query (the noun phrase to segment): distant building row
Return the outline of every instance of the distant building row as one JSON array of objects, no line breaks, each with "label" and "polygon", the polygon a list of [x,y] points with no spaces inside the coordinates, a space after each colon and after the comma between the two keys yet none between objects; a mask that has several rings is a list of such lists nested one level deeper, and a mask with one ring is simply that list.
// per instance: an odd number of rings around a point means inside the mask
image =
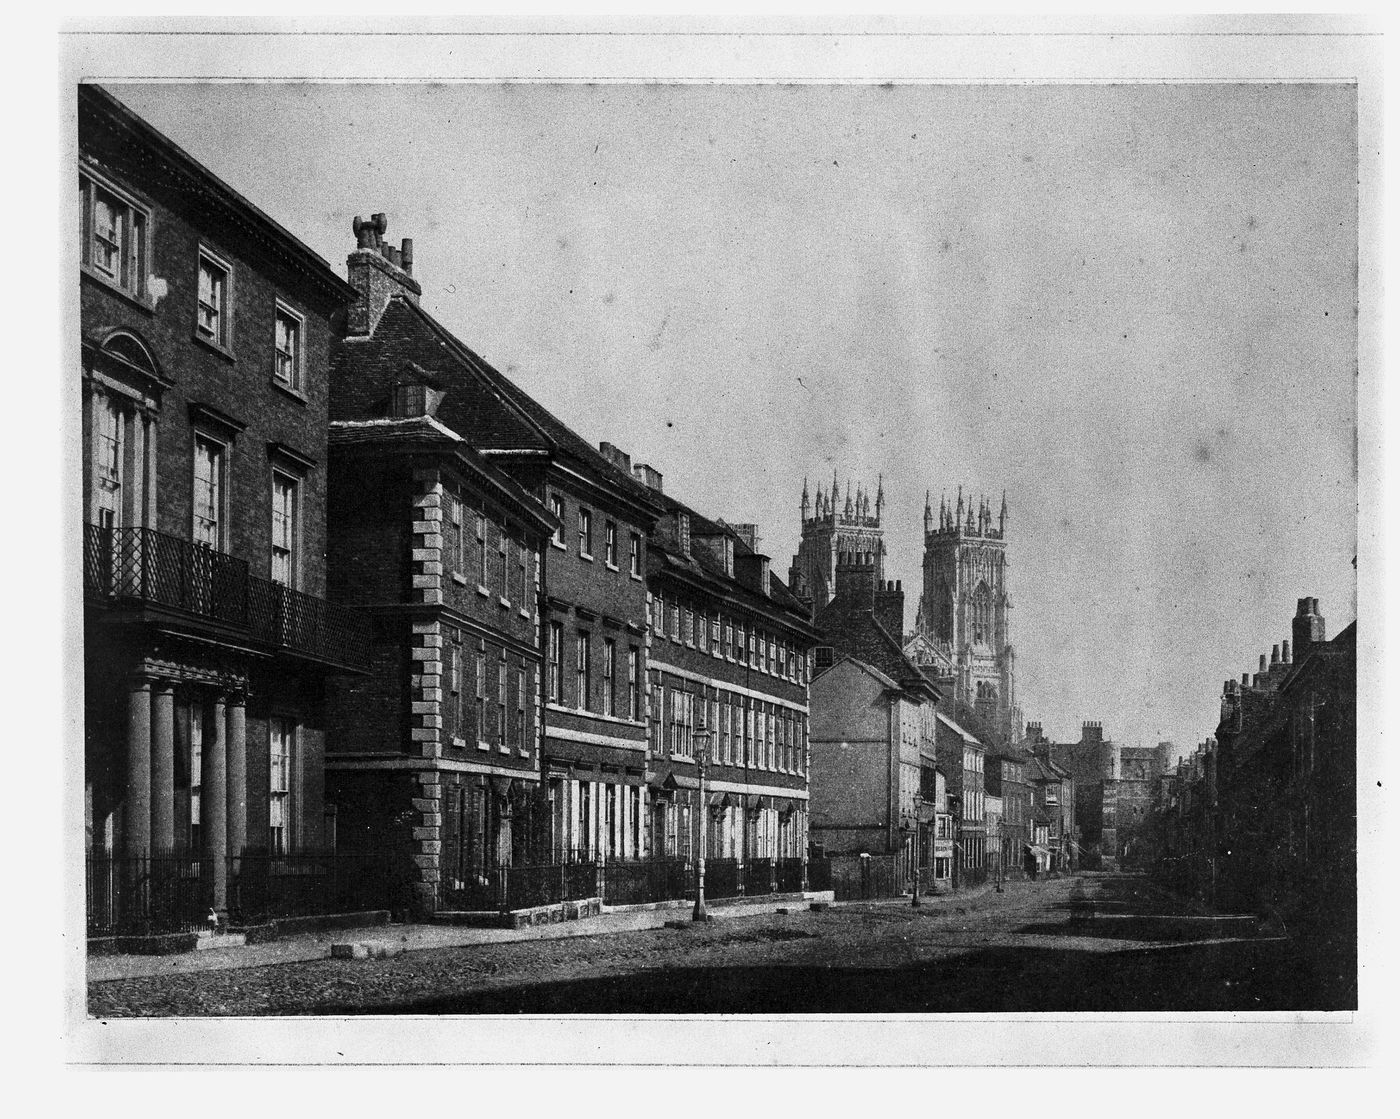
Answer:
[{"label": "distant building row", "polygon": [[1316,598],[1301,598],[1292,622],[1290,638],[1259,658],[1258,672],[1225,681],[1216,733],[1161,779],[1149,831],[1156,870],[1174,888],[1196,896],[1217,910],[1258,914],[1273,921],[1273,930],[1290,933],[1327,1009],[1355,1008],[1357,985],[1357,827],[1356,622],[1329,641]]}]

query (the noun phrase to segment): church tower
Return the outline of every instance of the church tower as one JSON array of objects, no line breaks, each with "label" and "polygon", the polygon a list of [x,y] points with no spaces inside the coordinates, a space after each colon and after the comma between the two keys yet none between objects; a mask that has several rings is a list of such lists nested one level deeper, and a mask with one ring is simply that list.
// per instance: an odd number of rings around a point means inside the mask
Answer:
[{"label": "church tower", "polygon": [[1009,517],[1005,493],[996,515],[986,497],[965,503],[961,486],[954,506],[943,496],[936,516],[927,493],[924,517],[923,586],[916,629],[936,645],[954,668],[956,704],[971,708],[984,723],[1012,742],[1019,736],[1020,714],[1015,702],[1014,651],[1010,641],[1006,540]]},{"label": "church tower", "polygon": [[798,552],[793,558],[789,573],[789,587],[798,597],[808,600],[812,618],[835,596],[837,557],[847,553],[857,558],[852,562],[872,565],[877,587],[883,582],[885,551],[881,522],[885,500],[881,475],[873,501],[867,488],[859,486],[853,489],[848,481],[843,492],[834,473],[829,490],[824,493],[819,482],[813,501],[805,478],[801,502],[802,533]]}]

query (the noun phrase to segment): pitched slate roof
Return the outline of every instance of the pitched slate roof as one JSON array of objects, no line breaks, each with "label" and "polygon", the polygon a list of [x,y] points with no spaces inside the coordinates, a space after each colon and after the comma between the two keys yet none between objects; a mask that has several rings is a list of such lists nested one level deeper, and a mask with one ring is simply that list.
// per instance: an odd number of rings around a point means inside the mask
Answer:
[{"label": "pitched slate roof", "polygon": [[816,615],[815,624],[834,648],[877,666],[889,676],[899,681],[901,688],[926,692],[936,701],[942,696],[934,682],[905,653],[901,642],[884,628],[875,617],[872,609],[838,594]]},{"label": "pitched slate roof", "polygon": [[337,356],[337,369],[345,369],[335,419],[361,419],[386,414],[391,389],[399,379],[429,380],[446,391],[436,416],[445,425],[468,436],[473,446],[480,451],[546,452],[655,517],[659,512],[652,490],[611,463],[589,443],[449,331],[418,304],[398,293],[389,299],[370,339],[343,342]]},{"label": "pitched slate roof", "polygon": [[[817,634],[806,618],[806,607],[770,569],[769,592],[766,596],[726,572],[721,561],[704,546],[696,546],[696,537],[728,537],[732,542],[736,563],[739,557],[759,554],[747,544],[744,538],[725,522],[708,518],[672,496],[649,490],[651,500],[663,510],[666,516],[648,541],[648,568],[654,573],[670,572],[689,576],[739,598],[751,606],[792,614],[788,622],[811,632],[814,640]],[[673,522],[681,515],[688,516],[690,523],[691,546],[689,555],[682,553]]]}]

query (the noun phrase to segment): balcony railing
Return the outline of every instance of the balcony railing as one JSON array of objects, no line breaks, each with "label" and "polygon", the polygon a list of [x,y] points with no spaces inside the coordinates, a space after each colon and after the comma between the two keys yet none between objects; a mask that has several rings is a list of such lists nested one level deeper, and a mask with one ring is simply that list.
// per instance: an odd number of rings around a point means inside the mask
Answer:
[{"label": "balcony railing", "polygon": [[249,574],[248,563],[205,546],[147,528],[107,528],[87,524],[84,539],[84,589],[89,598],[158,607],[243,630],[253,643],[328,663],[361,669],[368,666],[368,624],[357,612]]}]

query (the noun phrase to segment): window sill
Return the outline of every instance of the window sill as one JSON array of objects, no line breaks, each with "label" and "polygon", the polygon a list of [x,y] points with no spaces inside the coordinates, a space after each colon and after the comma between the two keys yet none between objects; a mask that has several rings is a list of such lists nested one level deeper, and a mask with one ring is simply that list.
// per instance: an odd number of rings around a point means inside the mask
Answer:
[{"label": "window sill", "polygon": [[469,580],[459,572],[453,570],[450,574],[451,581],[459,585],[464,586],[469,585]]},{"label": "window sill", "polygon": [[498,597],[498,604],[503,608],[510,609],[511,603],[509,599]]},{"label": "window sill", "polygon": [[309,398],[301,391],[295,387],[279,381],[274,377],[270,382],[273,388],[279,392],[297,401],[304,406],[309,404]]},{"label": "window sill", "polygon": [[491,747],[489,743],[481,741],[477,741],[476,745],[477,751],[489,751]]},{"label": "window sill", "polygon": [[620,568],[615,564],[605,560],[605,567],[610,571],[615,572],[619,572]]},{"label": "window sill", "polygon": [[642,576],[637,573],[629,572],[629,577],[633,580],[639,582],[639,583],[644,581]]},{"label": "window sill", "polygon": [[221,357],[231,363],[236,362],[236,357],[231,348],[205,337],[196,328],[191,337],[196,343]]},{"label": "window sill", "polygon": [[561,551],[567,551],[567,547],[563,542],[550,538],[550,546],[555,549]]},{"label": "window sill", "polygon": [[155,307],[149,296],[133,293],[89,265],[80,265],[82,275],[141,311],[149,315],[154,315]]},{"label": "window sill", "polygon": [[453,747],[461,749],[466,749],[467,743],[465,739],[454,736],[451,741]]},{"label": "window sill", "polygon": [[532,616],[529,610],[525,608],[521,608],[518,613],[521,618],[528,620]]},{"label": "window sill", "polygon": [[512,752],[512,748],[507,745],[502,745],[497,748],[500,754],[510,755]]},{"label": "window sill", "polygon": [[483,597],[490,597],[490,592],[488,588],[481,584],[476,585],[476,592]]},{"label": "window sill", "polygon": [[594,563],[594,557],[590,554],[580,552],[579,555],[580,560],[590,563]]}]

